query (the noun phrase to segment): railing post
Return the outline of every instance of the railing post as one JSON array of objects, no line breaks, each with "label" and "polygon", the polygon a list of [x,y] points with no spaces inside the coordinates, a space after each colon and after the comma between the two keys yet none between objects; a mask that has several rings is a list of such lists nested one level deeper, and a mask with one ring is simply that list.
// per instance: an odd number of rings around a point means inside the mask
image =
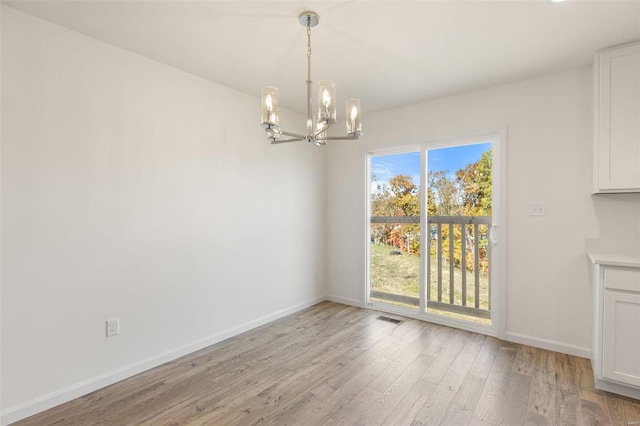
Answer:
[{"label": "railing post", "polygon": [[438,302],[442,302],[442,224],[438,222],[437,229],[437,235],[438,239],[437,250],[437,262],[438,284],[437,290],[438,296]]},{"label": "railing post", "polygon": [[[426,255],[426,301],[430,300],[431,296],[431,254],[430,254],[432,239],[431,227],[432,227],[431,223],[427,220],[427,226],[426,224],[428,234],[427,235],[427,241],[428,243],[426,249],[427,250]],[[421,248],[421,252],[423,251]]]},{"label": "railing post", "polygon": [[454,305],[454,224],[449,222],[449,303]]},{"label": "railing post", "polygon": [[475,308],[479,308],[479,291],[480,289],[479,280],[479,228],[478,223],[475,223],[474,226],[474,287],[475,285],[474,291],[475,299],[474,304]]},{"label": "railing post", "polygon": [[492,246],[490,233],[491,231],[491,223],[487,227],[487,237],[488,241],[487,248],[487,262],[489,263],[489,267],[487,277],[487,288],[488,286],[487,293],[488,293],[487,308],[490,312],[491,308],[491,275],[490,270],[491,272]]},{"label": "railing post", "polygon": [[461,228],[461,259],[462,281],[462,306],[466,306],[467,302],[466,276],[466,241],[467,225],[462,223]]}]

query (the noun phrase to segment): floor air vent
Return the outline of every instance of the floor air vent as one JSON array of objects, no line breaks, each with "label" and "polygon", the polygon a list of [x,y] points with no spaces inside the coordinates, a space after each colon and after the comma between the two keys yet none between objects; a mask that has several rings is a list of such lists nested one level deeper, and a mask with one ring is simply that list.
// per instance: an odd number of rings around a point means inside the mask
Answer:
[{"label": "floor air vent", "polygon": [[384,316],[378,316],[376,319],[385,321],[390,322],[396,324],[400,324],[404,322],[403,320],[396,319]]}]

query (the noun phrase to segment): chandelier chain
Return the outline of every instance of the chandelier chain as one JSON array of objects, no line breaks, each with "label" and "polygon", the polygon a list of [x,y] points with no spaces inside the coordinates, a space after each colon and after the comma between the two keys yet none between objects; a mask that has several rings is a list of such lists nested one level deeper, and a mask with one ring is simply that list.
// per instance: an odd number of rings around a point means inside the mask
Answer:
[{"label": "chandelier chain", "polygon": [[311,57],[311,18],[309,15],[307,18],[307,56],[310,57]]}]

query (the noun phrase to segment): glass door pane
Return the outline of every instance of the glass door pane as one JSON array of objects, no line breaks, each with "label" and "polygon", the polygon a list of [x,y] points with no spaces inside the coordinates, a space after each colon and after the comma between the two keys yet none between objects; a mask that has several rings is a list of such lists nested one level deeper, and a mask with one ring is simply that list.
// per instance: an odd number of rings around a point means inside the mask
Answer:
[{"label": "glass door pane", "polygon": [[484,324],[491,324],[490,295],[490,283],[491,247],[489,235],[491,225],[493,176],[492,167],[492,143],[488,142],[427,150],[427,242],[428,246],[426,288],[426,312]]},{"label": "glass door pane", "polygon": [[400,154],[372,156],[370,162],[370,184],[371,188],[370,201],[371,220],[370,225],[370,301],[391,304],[419,310],[420,301],[420,152],[410,152]]}]

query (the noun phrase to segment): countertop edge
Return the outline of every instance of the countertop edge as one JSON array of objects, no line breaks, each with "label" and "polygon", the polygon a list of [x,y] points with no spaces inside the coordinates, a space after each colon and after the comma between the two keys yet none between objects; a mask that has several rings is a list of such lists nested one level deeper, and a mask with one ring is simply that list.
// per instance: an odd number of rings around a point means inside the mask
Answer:
[{"label": "countertop edge", "polygon": [[621,254],[601,253],[597,252],[587,252],[588,257],[592,263],[601,265],[606,266],[614,266],[636,268],[640,268],[640,256],[629,255]]}]

